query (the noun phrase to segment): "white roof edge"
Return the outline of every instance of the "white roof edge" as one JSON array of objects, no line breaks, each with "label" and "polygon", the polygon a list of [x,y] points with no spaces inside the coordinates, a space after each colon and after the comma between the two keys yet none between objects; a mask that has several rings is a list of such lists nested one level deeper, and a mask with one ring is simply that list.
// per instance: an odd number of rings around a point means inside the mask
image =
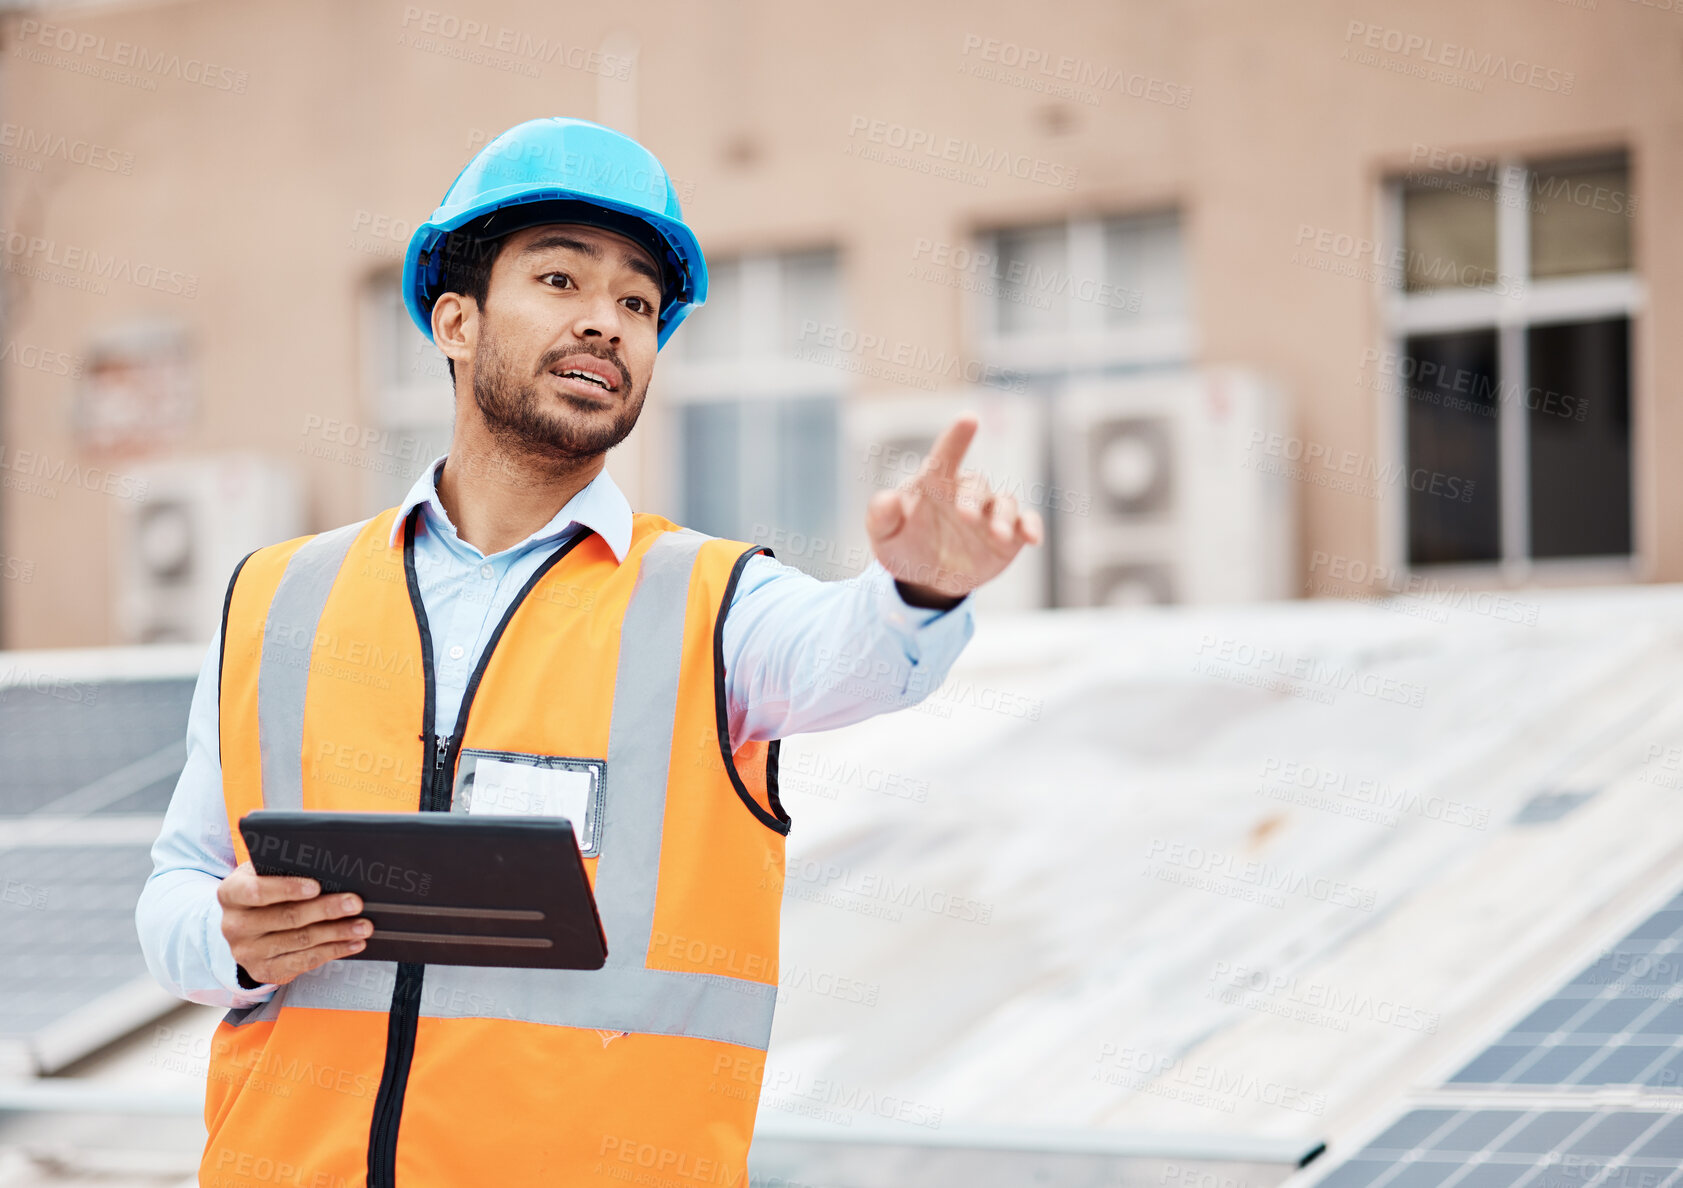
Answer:
[{"label": "white roof edge", "polygon": [[995,1126],[991,1125],[943,1125],[938,1129],[880,1125],[854,1125],[843,1129],[816,1123],[780,1119],[761,1121],[755,1128],[754,1141],[860,1146],[900,1146],[1032,1151],[1072,1155],[1083,1154],[1302,1165],[1324,1150],[1324,1142],[1313,1140],[1222,1133]]},{"label": "white roof edge", "polygon": [[200,643],[139,645],[135,646],[26,650],[0,650],[0,687],[33,683],[44,677],[71,680],[135,680],[197,676],[210,641]]},{"label": "white roof edge", "polygon": [[180,1007],[183,1001],[161,988],[149,975],[131,980],[65,1015],[34,1034],[29,1042],[36,1070],[41,1075],[50,1075]]}]

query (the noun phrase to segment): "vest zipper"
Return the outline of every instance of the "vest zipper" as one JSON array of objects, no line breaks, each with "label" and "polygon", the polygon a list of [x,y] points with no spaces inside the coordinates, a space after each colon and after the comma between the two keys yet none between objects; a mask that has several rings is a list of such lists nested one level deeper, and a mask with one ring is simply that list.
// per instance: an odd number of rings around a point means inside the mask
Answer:
[{"label": "vest zipper", "polygon": [[[421,598],[414,562],[415,525],[420,509],[418,505],[405,520],[404,561],[409,595],[419,632],[424,680],[423,739],[430,751],[430,763],[424,762],[419,811],[449,811],[451,794],[450,777],[465,729],[468,713],[487,665],[507,625],[532,588],[590,532],[581,530],[547,557],[514,598],[488,640],[465,689],[453,735],[436,734],[436,688],[430,628]],[[398,963],[389,1016],[385,1062],[373,1110],[367,1160],[367,1188],[395,1188],[395,1157],[407,1080],[414,1053],[425,967],[422,963]]]}]

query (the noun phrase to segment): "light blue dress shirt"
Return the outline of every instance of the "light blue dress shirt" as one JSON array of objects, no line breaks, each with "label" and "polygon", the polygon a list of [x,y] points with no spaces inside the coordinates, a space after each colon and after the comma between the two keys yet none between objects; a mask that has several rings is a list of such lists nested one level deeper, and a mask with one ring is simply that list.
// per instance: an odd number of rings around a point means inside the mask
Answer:
[{"label": "light blue dress shirt", "polygon": [[[911,607],[901,599],[890,574],[874,557],[860,576],[828,583],[759,553],[744,564],[723,628],[728,725],[732,745],[839,727],[918,703],[939,685],[974,631],[970,597],[947,611]],[[244,1006],[267,999],[275,987],[239,988],[232,954],[221,932],[217,885],[236,865],[221,783],[218,700],[220,633],[207,650],[189,710],[186,761],[152,852],[154,867],[137,905],[137,927],[148,967],[161,984],[182,998],[213,1005]],[[439,459],[418,479],[400,507],[389,545],[401,549],[404,516],[417,504],[423,507],[415,541],[415,569],[435,651],[436,733],[451,734],[469,678],[489,637],[518,591],[549,555],[580,531],[595,531],[622,562],[634,530],[630,505],[604,469],[544,527],[509,549],[488,557],[459,537],[436,493]]]}]

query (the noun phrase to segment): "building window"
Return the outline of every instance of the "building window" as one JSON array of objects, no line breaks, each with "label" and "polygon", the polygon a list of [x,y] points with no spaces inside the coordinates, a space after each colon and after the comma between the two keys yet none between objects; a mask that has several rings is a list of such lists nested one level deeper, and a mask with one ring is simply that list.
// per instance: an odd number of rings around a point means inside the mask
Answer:
[{"label": "building window", "polygon": [[826,251],[748,255],[709,263],[709,299],[672,337],[670,371],[661,378],[662,399],[676,405],[674,465],[677,520],[710,535],[772,544],[780,559],[806,569],[806,558],[776,548],[772,532],[835,540],[842,498],[840,403],[848,387],[848,372],[834,365],[836,353],[811,349],[832,338],[843,317],[837,253]]},{"label": "building window", "polygon": [[975,337],[989,363],[1022,375],[1060,376],[1068,373],[1182,365],[1194,354],[1190,291],[1178,212],[1097,218],[1088,217],[991,231],[978,236],[976,259],[982,262],[976,288],[986,296],[973,304]]},{"label": "building window", "polygon": [[1407,485],[1391,547],[1412,567],[1459,564],[1499,566],[1518,579],[1542,563],[1629,559],[1634,551],[1631,410],[1631,327],[1642,297],[1633,265],[1631,231],[1635,205],[1623,156],[1565,161],[1506,161],[1478,176],[1412,175],[1389,186],[1392,239],[1403,247],[1384,261],[1392,273],[1388,312],[1396,371],[1397,434]]}]

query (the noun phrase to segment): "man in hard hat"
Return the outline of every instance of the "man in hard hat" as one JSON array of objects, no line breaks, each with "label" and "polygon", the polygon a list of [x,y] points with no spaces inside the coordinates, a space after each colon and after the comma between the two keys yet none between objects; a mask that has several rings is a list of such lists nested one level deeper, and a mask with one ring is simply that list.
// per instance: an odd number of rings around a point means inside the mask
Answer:
[{"label": "man in hard hat", "polygon": [[[232,1007],[210,1044],[203,1184],[568,1185],[656,1176],[648,1182],[742,1184],[775,998],[785,835],[791,822],[777,795],[778,739],[913,704],[938,683],[972,632],[968,594],[1042,536],[1041,519],[958,466],[977,426],[967,414],[943,432],[917,476],[870,499],[865,520],[875,558],[861,580],[823,584],[747,542],[710,537],[630,507],[602,467],[639,416],[660,346],[706,296],[706,264],[660,163],[636,142],[594,123],[561,118],[528,121],[500,135],[472,160],[410,243],[402,284],[411,316],[450,361],[457,407],[451,445],[398,506],[357,524],[256,550],[236,569],[190,711],[189,752],[136,914],[149,966],[182,997]],[[371,930],[355,895],[324,895],[312,880],[255,876],[233,822],[254,809],[464,812],[463,772],[486,760],[595,772],[594,793],[574,822],[610,949],[606,968],[591,972],[347,961]]]}]

